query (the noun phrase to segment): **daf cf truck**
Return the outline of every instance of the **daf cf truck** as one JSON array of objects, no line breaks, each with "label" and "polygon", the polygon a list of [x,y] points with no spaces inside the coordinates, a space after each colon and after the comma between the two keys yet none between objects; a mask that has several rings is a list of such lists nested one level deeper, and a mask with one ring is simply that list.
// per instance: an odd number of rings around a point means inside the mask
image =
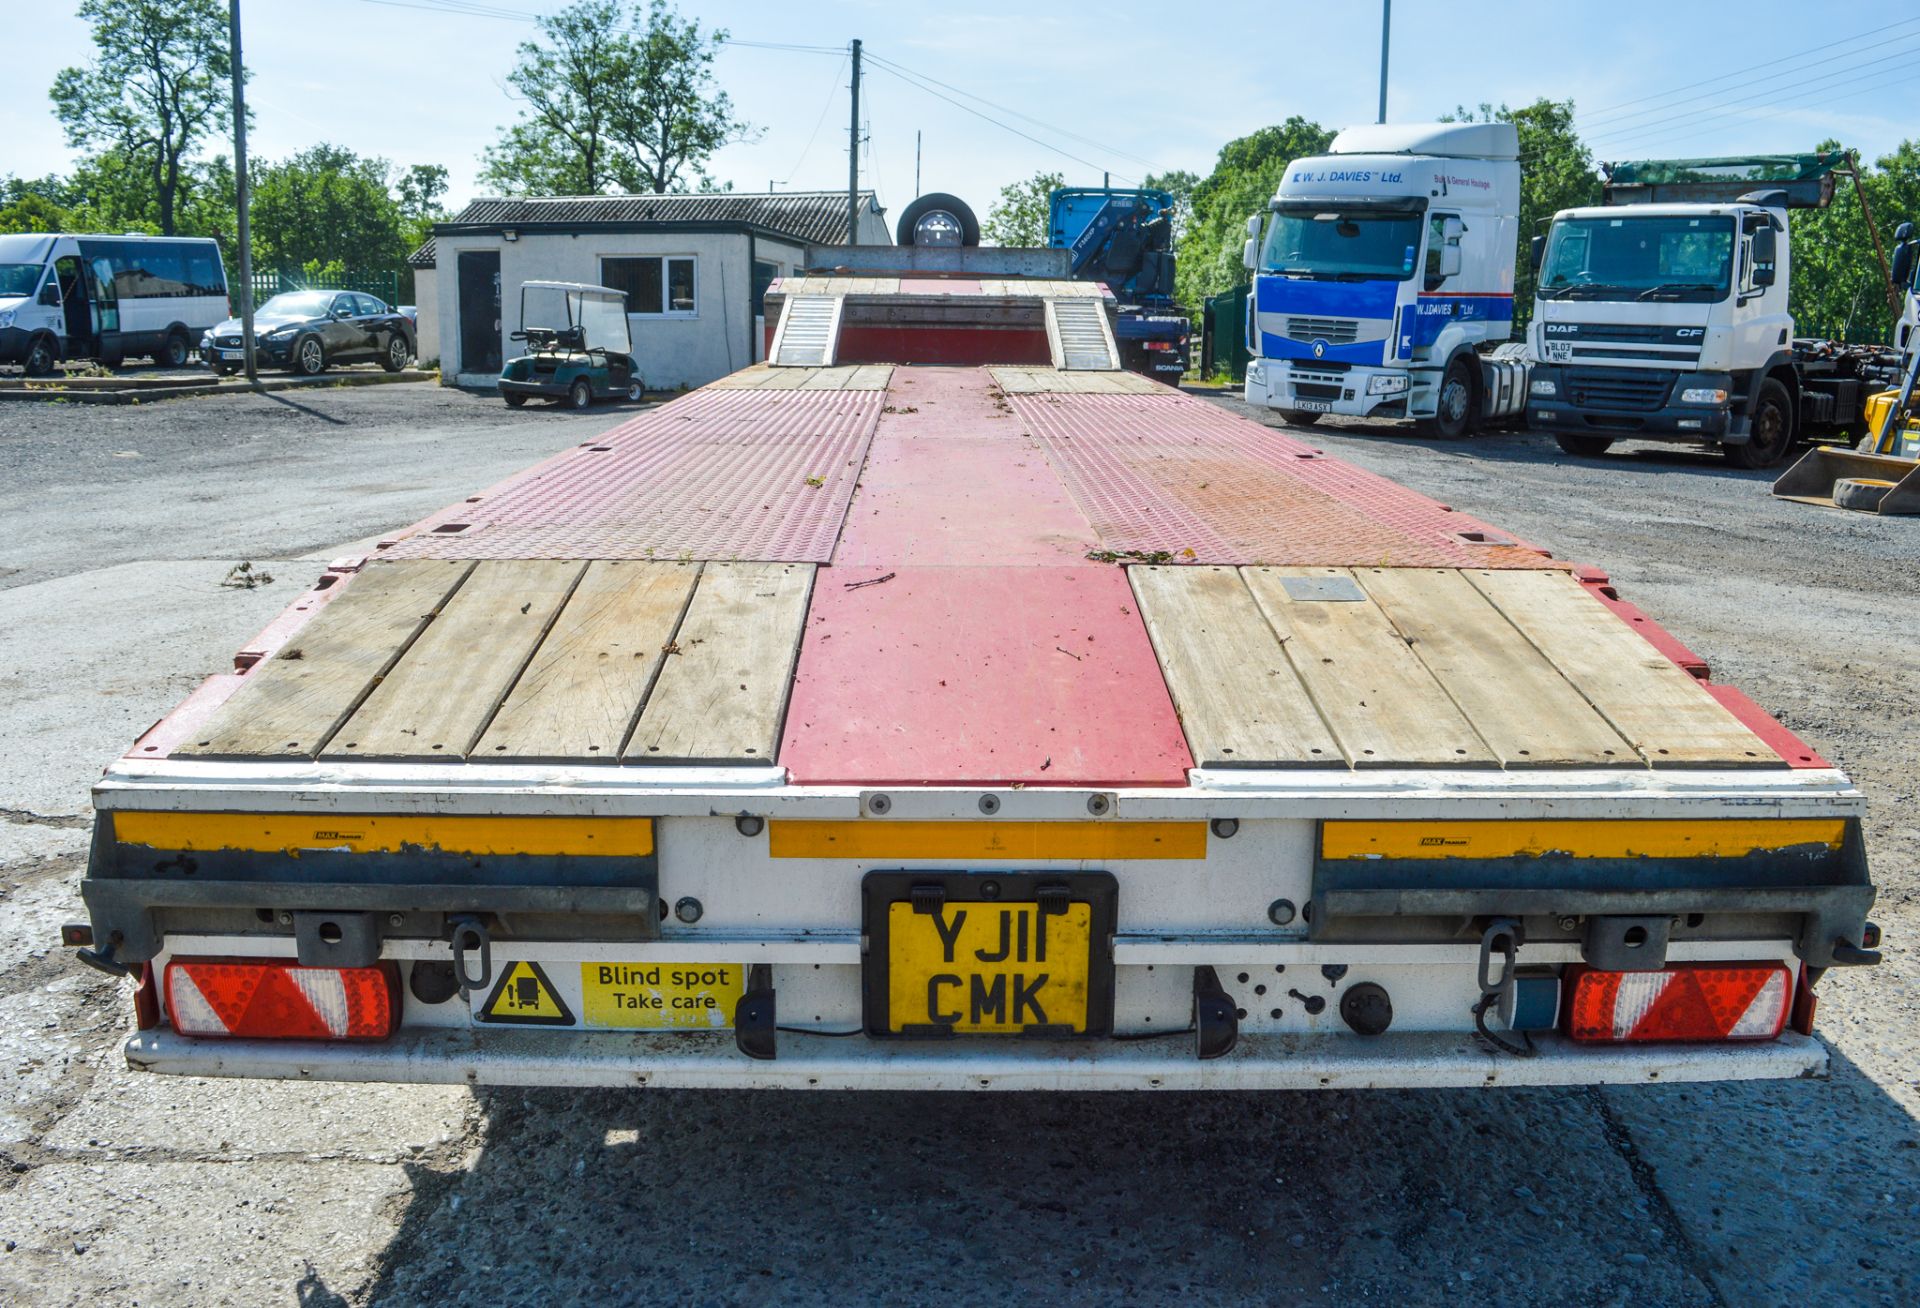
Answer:
[{"label": "daf cf truck", "polygon": [[1812,155],[1641,162],[1611,167],[1603,205],[1562,210],[1531,249],[1539,274],[1529,343],[1534,360],[1527,406],[1528,426],[1553,434],[1563,450],[1575,455],[1600,456],[1618,439],[1703,442],[1720,449],[1735,466],[1753,469],[1777,466],[1802,437],[1850,439],[1861,434],[1867,397],[1900,383],[1899,354],[1891,347],[1797,338],[1789,298],[1792,258],[1788,211],[1830,204],[1844,151]]},{"label": "daf cf truck", "polygon": [[1429,435],[1460,437],[1484,420],[1516,414],[1524,400],[1526,369],[1519,348],[1497,352],[1511,337],[1520,178],[1517,130],[1506,122],[1358,126],[1339,133],[1327,154],[1290,164],[1266,215],[1249,218],[1245,261],[1252,273],[1246,402],[1277,410],[1293,424],[1311,423],[1326,414],[1414,421]]}]

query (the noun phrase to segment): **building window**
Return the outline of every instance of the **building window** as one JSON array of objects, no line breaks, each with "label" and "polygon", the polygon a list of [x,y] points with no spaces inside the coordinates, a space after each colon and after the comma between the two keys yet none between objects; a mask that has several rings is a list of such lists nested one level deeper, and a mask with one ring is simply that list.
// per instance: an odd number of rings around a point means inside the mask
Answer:
[{"label": "building window", "polygon": [[693,316],[697,309],[696,260],[690,256],[640,256],[602,258],[602,284],[625,293],[629,315]]},{"label": "building window", "polygon": [[765,311],[764,300],[771,283],[782,275],[778,264],[771,261],[755,259],[753,266],[752,287],[752,312],[755,317],[764,316]]}]

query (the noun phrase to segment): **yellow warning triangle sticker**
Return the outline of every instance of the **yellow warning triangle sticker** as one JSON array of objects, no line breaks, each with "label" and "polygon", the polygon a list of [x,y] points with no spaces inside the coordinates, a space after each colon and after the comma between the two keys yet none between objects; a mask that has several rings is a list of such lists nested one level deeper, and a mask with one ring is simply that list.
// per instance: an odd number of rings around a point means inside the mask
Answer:
[{"label": "yellow warning triangle sticker", "polygon": [[574,1017],[539,964],[528,961],[517,961],[505,969],[485,1003],[476,1014],[479,1020],[492,1023],[563,1026],[574,1025]]}]

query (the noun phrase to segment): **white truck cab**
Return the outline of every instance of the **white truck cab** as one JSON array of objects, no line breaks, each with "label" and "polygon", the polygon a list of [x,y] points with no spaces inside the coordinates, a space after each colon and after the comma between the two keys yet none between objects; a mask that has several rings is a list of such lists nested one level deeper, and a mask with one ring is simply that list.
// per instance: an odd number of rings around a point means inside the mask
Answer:
[{"label": "white truck cab", "polygon": [[1525,367],[1481,357],[1511,336],[1520,175],[1517,130],[1507,123],[1437,123],[1351,127],[1335,137],[1329,154],[1291,163],[1265,215],[1249,219],[1245,261],[1254,274],[1249,304],[1247,403],[1277,409],[1294,422],[1310,422],[1325,414],[1416,420],[1435,434],[1462,435],[1478,419],[1518,410]]}]

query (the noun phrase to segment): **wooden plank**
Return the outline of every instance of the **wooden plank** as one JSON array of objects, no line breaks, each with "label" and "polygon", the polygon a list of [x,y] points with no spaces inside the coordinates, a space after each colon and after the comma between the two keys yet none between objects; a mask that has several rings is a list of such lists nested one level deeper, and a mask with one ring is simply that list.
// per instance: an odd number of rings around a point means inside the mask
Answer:
[{"label": "wooden plank", "polygon": [[1132,567],[1127,572],[1194,760],[1201,767],[1336,766],[1343,761],[1339,747],[1240,574],[1233,567]]},{"label": "wooden plank", "polygon": [[813,579],[813,565],[770,563],[710,563],[704,568],[668,656],[623,756],[627,762],[673,764],[773,764]]},{"label": "wooden plank", "polygon": [[174,756],[313,758],[407,648],[473,568],[468,561],[371,562],[343,585],[344,591],[310,619],[276,655],[252,669],[235,695],[214,715],[200,739],[174,751]]},{"label": "wooden plank", "polygon": [[590,564],[472,754],[474,761],[554,760],[615,762],[653,682],[697,580],[699,566],[670,563],[600,561]]},{"label": "wooden plank", "polygon": [[1684,671],[1631,629],[1566,573],[1541,571],[1517,572],[1477,570],[1464,574],[1653,766],[1785,766],[1784,761]]},{"label": "wooden plank", "polygon": [[586,565],[577,561],[518,560],[478,562],[464,585],[324,749],[322,758],[462,760],[478,739],[544,635]]},{"label": "wooden plank", "polygon": [[1553,766],[1639,766],[1642,759],[1563,675],[1456,569],[1354,569],[1354,574],[1506,768]]},{"label": "wooden plank", "polygon": [[1243,568],[1246,582],[1276,631],[1348,760],[1356,767],[1446,767],[1495,765],[1496,759],[1449,696],[1412,651],[1378,605],[1364,597],[1353,601],[1294,598],[1284,583],[1293,578],[1358,588],[1350,573],[1338,568]]}]

